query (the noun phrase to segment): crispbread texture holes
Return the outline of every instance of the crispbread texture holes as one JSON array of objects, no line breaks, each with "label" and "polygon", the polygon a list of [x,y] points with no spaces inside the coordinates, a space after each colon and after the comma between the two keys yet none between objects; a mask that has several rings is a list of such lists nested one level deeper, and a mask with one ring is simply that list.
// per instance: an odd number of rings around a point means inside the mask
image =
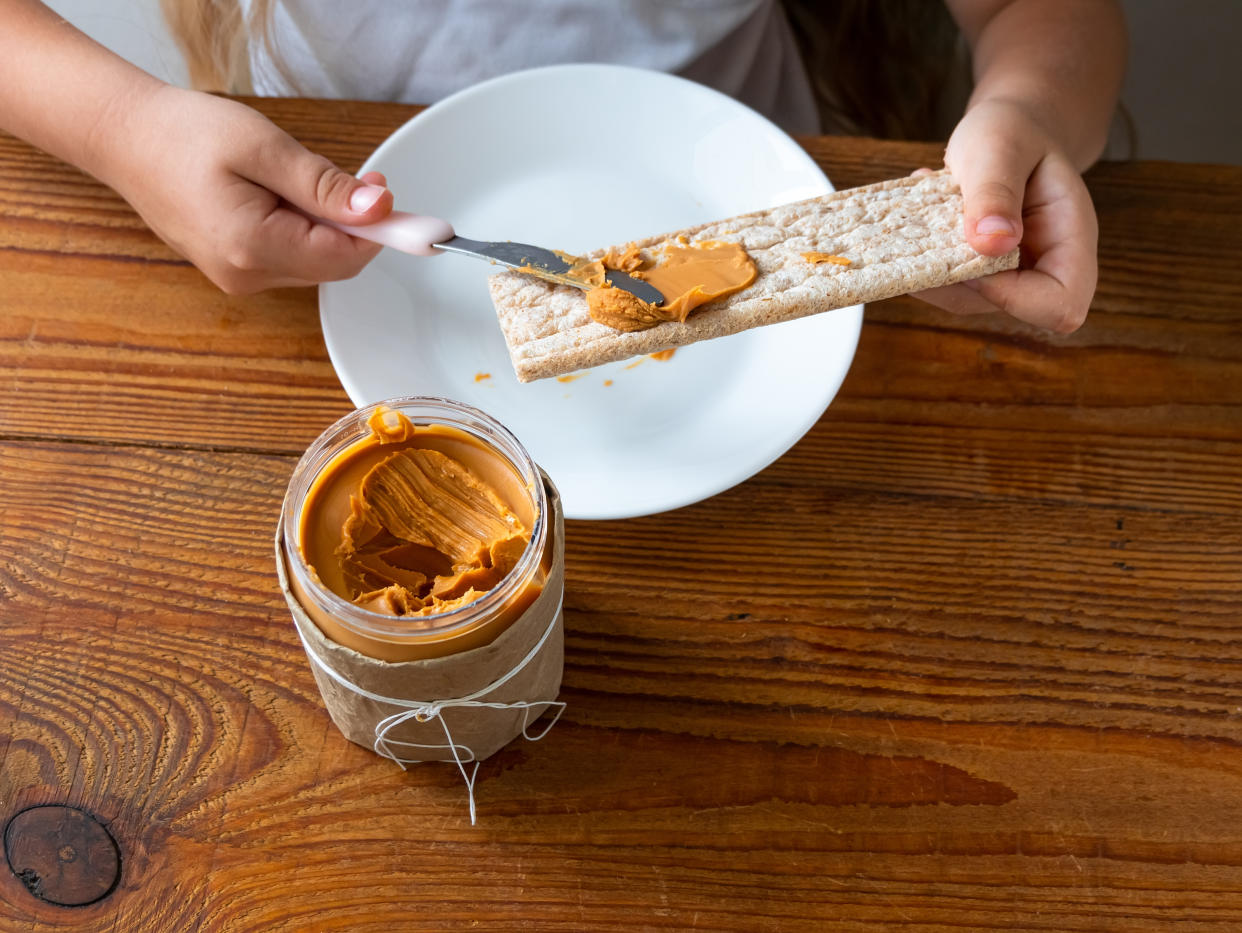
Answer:
[{"label": "crispbread texture holes", "polygon": [[[961,191],[947,169],[838,192],[640,240],[637,245],[644,249],[681,236],[694,241],[740,241],[757,266],[759,276],[748,288],[696,310],[685,323],[664,323],[644,331],[620,333],[590,319],[584,291],[507,270],[489,278],[490,292],[518,379],[525,383],[821,312],[975,278],[1018,266],[1018,251],[995,259],[977,253],[964,239]],[[813,264],[802,254],[817,251],[850,260],[848,265],[832,262]],[[602,249],[589,255],[596,259],[607,251]]]}]

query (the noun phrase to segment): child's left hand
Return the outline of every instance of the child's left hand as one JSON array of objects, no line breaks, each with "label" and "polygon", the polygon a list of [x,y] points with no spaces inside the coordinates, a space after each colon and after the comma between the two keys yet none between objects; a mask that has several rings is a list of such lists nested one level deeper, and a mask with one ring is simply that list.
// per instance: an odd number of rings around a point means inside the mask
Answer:
[{"label": "child's left hand", "polygon": [[1025,113],[1020,104],[1004,101],[985,101],[969,109],[949,140],[945,162],[963,190],[966,239],[978,252],[995,257],[1021,246],[1021,267],[957,285],[916,292],[915,296],[945,309],[962,314],[1001,312],[1054,332],[1069,333],[1083,325],[1096,287],[1098,226],[1093,204],[1080,174],[1033,117]]}]

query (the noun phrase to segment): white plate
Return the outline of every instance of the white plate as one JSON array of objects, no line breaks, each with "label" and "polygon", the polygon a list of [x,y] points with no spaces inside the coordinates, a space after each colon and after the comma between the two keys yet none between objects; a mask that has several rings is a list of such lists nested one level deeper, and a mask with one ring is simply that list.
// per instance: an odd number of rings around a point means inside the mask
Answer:
[{"label": "white plate", "polygon": [[[495,269],[484,262],[450,254],[421,259],[385,249],[358,277],[320,287],[321,320],[328,351],[344,388],[358,407],[402,394],[447,397],[479,407],[506,425],[557,483],[569,518],[600,519],[648,515],[699,501],[753,476],[789,449],[816,422],[837,391],[853,358],[863,314],[858,306],[681,348],[666,362],[649,358],[599,367],[568,381],[516,382],[485,282]],[[426,109],[387,139],[361,169],[384,171],[401,208],[446,218],[463,235],[479,239],[511,239],[569,251],[583,251],[829,192],[832,186],[802,148],[767,120],[722,94],[667,74],[603,65],[563,65],[524,71],[476,85]]]}]

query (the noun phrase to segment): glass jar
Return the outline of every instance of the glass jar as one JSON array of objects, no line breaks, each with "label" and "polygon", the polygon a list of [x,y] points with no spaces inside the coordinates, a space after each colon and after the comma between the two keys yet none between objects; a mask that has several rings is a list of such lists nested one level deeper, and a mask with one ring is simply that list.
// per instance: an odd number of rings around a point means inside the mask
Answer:
[{"label": "glass jar", "polygon": [[[514,435],[488,414],[460,402],[440,398],[400,397],[362,408],[336,421],[308,448],[293,472],[282,512],[283,551],[292,594],[327,638],[380,661],[400,662],[443,657],[491,643],[533,603],[543,589],[552,560],[547,491],[539,469]],[[434,615],[397,616],[362,608],[325,585],[308,561],[308,521],[324,522],[315,512],[332,508],[340,516],[349,511],[341,508],[373,463],[404,446],[430,447],[481,465],[508,506],[531,532],[530,540],[515,566],[497,585],[468,604]],[[382,444],[367,422],[381,409],[403,414],[419,431],[416,442]]]}]

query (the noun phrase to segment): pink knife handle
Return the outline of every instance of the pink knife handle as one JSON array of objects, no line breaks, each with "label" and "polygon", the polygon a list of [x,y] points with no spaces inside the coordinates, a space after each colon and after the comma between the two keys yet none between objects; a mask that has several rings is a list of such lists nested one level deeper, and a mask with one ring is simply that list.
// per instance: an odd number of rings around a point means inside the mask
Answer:
[{"label": "pink knife handle", "polygon": [[409,254],[427,256],[444,252],[433,245],[454,237],[454,230],[449,223],[439,218],[394,210],[386,219],[366,225],[345,225],[321,218],[315,218],[318,222],[326,224],[353,236],[369,240]]}]

